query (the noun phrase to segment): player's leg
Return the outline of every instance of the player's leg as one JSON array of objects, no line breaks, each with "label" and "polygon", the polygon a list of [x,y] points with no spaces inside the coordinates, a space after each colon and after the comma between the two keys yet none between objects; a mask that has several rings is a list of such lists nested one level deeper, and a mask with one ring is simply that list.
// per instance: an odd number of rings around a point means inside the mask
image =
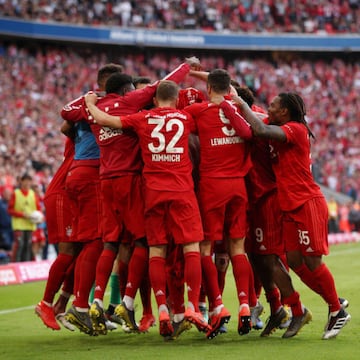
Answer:
[{"label": "player's leg", "polygon": [[149,273],[151,284],[155,297],[156,302],[158,307],[159,321],[159,327],[160,335],[164,337],[170,337],[173,333],[174,330],[171,323],[170,318],[169,310],[167,305],[166,294],[166,259],[165,261],[166,253],[166,245],[159,245],[155,246],[150,246],[149,251]]},{"label": "player's leg", "polygon": [[106,321],[103,302],[105,292],[110,275],[113,268],[113,264],[117,255],[118,251],[118,242],[105,242],[104,247],[100,256],[97,262],[96,269],[95,283],[94,300],[90,307],[89,313],[92,321],[93,327],[99,334],[106,334],[107,332]]}]

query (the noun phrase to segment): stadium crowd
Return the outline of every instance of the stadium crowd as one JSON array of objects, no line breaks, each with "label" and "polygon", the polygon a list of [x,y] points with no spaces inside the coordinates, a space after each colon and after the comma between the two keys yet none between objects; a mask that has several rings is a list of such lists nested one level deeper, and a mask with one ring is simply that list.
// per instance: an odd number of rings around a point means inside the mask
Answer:
[{"label": "stadium crowd", "polygon": [[[55,211],[50,218],[63,228],[51,231],[62,237],[58,245],[64,245],[49,273],[56,281],[48,280],[43,299],[34,310],[47,327],[60,331],[55,315],[62,315],[67,323],[90,335],[108,334],[102,297],[119,254],[117,287],[127,285],[120,292],[124,297],[121,303],[117,300],[113,309],[119,323],[123,322],[134,332],[146,332],[155,322],[151,307],[144,311],[139,327],[134,318],[134,299],[147,273],[158,304],[160,336],[175,339],[192,324],[209,339],[216,337],[231,316],[222,302],[218,271],[226,273],[212,258],[212,242],[224,236],[229,242],[229,250],[221,250],[231,261],[239,300],[238,333],[245,336],[255,325],[263,309],[255,290],[252,265],[245,251],[247,200],[245,174],[264,161],[251,159],[246,140],[256,136],[260,126],[270,128],[269,137],[288,139],[275,152],[283,162],[282,152],[285,146],[294,154],[286,159],[285,175],[278,197],[276,180],[272,175],[267,195],[272,194],[271,202],[290,217],[301,209],[309,220],[314,213],[321,228],[317,233],[302,231],[299,243],[297,230],[289,241],[307,248],[302,253],[297,248],[287,253],[288,264],[305,283],[329,304],[323,339],[335,338],[351,317],[345,310],[349,303],[338,295],[332,275],[320,258],[328,253],[326,202],[310,173],[309,125],[324,141],[341,143],[340,155],[345,158],[350,149],[357,148],[357,139],[348,135],[345,130],[357,124],[352,117],[356,111],[358,89],[356,83],[359,64],[339,58],[329,61],[290,57],[273,54],[272,58],[247,56],[225,57],[201,54],[201,69],[209,72],[207,82],[199,83],[200,72],[192,78],[185,74],[199,69],[199,60],[193,56],[183,61],[183,54],[171,55],[161,52],[113,51],[101,54],[89,48],[77,49],[35,45],[3,44],[1,62],[5,77],[0,84],[5,111],[1,126],[3,174],[3,190],[16,189],[9,202],[9,214],[18,219],[16,231],[28,236],[40,220],[27,210],[31,204],[33,212],[41,210],[40,200],[30,186],[32,179],[44,189],[53,187],[52,177],[61,162],[64,140],[59,131],[59,109],[62,104],[62,133],[75,132],[75,155],[67,156],[69,168],[62,168],[62,180],[46,210]],[[271,308],[270,319],[260,336],[266,337],[283,324],[286,329],[282,338],[294,337],[312,318],[311,312],[301,303],[299,294],[293,287],[287,270],[282,265],[280,278],[269,278],[259,271],[260,280]],[[144,162],[151,171],[145,171],[148,189],[146,193],[147,209],[142,209],[139,149],[127,142],[135,140],[131,132],[113,130],[118,123],[126,129],[126,121],[150,116],[149,121],[139,121],[139,127],[149,126],[150,141],[159,136],[164,125],[162,111],[168,111],[166,130],[170,150],[183,149],[184,156],[165,157],[165,162],[181,162],[186,168],[179,189],[177,178],[163,179],[168,186],[151,188],[159,179],[155,164],[158,146],[151,142],[140,144]],[[241,97],[233,97],[244,118],[240,116],[234,105],[227,101],[231,79],[239,84],[238,90],[250,88],[256,96],[258,105],[265,107],[270,103],[268,114],[281,129],[264,124]],[[199,200],[195,195],[191,173],[192,168],[187,146],[191,123],[178,120],[182,116],[195,120],[202,150],[200,163]],[[220,199],[210,187],[216,188],[229,212],[221,205],[226,224],[225,231],[207,221],[208,233],[203,236],[199,207],[204,211],[201,216],[211,219],[212,213],[203,210]],[[138,111],[151,103],[155,93],[154,85],[134,92],[133,78],[123,72],[157,80],[167,73],[170,80],[159,84],[154,102],[159,106],[148,113]],[[178,89],[174,81],[203,92],[200,105],[189,97],[185,113],[178,106]],[[276,245],[269,242],[258,251],[271,248],[271,253],[257,254],[258,269],[273,268],[266,260],[284,255],[283,244]],[[183,300],[174,296],[179,289],[169,289],[172,280],[166,278],[165,272],[170,270],[170,277],[188,284],[188,305],[185,309]],[[320,170],[331,162],[339,148],[320,147],[314,148],[315,157],[325,158],[325,164],[317,163]],[[108,93],[98,101],[109,114],[122,114],[116,120],[96,107],[97,94],[88,94],[85,98],[77,96],[95,88]],[[200,306],[201,279],[203,279],[209,303],[209,323],[203,316]],[[131,242],[128,263],[121,260],[121,247],[127,240],[126,229]],[[215,145],[226,145],[227,155],[217,148],[207,148],[202,137],[210,136]],[[160,164],[162,173],[183,174],[177,163],[169,171],[169,164]],[[235,141],[208,134],[215,127],[199,125],[211,121],[220,132]],[[258,156],[273,155],[265,142],[259,142]],[[61,313],[52,302],[62,283]],[[70,229],[62,220],[68,212],[66,198],[70,201],[72,216]],[[306,199],[293,195],[305,179]],[[166,251],[172,240],[176,243],[174,261]],[[111,61],[122,65],[107,65],[111,75],[96,69]],[[16,238],[15,246],[25,248],[25,239]],[[94,298],[89,310],[89,296],[95,280]],[[261,187],[263,179],[259,172],[254,176],[261,180],[251,182]],[[65,312],[71,294],[76,294],[72,306]],[[343,130],[336,139],[337,132],[327,131],[330,126]],[[174,274],[178,260],[184,274]],[[218,153],[215,166],[210,160],[214,150]],[[236,136],[225,125],[232,120]],[[285,326],[289,317],[284,305],[291,307],[290,323]],[[291,132],[291,127],[301,135],[301,142]],[[301,143],[297,155],[291,143]],[[174,123],[179,127],[175,134],[169,134]],[[127,165],[134,152],[134,168]],[[289,165],[298,155],[297,168]],[[58,196],[62,196],[64,206],[58,207]],[[287,97],[284,104],[276,105],[282,96]],[[131,190],[116,198],[126,186]],[[179,232],[168,225],[179,223]],[[174,147],[182,138],[184,148]],[[145,211],[145,227],[139,224]],[[270,201],[261,209],[266,215]],[[257,240],[259,226],[253,224]],[[350,177],[349,168],[345,166],[344,173]],[[195,225],[198,233],[188,231]],[[68,271],[74,264],[74,276]],[[313,232],[316,227],[312,222],[309,227]],[[170,320],[169,307],[175,316]],[[23,227],[27,220],[32,228]],[[212,218],[221,223],[221,216]],[[309,110],[306,114],[303,98]],[[274,215],[273,224],[280,219]],[[184,133],[180,125],[188,127]],[[128,279],[119,279],[126,273]],[[144,156],[147,151],[154,156]],[[210,103],[203,100],[207,95]],[[21,174],[12,173],[14,168]]]},{"label": "stadium crowd", "polygon": [[314,33],[360,33],[360,6],[358,0],[326,0],[315,2],[311,0],[269,0],[265,1],[255,0],[236,1],[232,0],[219,1],[207,0],[194,1],[190,0],[159,0],[127,1],[118,0],[106,1],[102,0],[90,1],[69,0],[65,1],[36,0],[30,2],[26,0],[2,0],[0,4],[0,15],[45,22],[52,21],[65,22],[77,24],[174,29],[182,29],[216,31],[267,32]]},{"label": "stadium crowd", "polygon": [[[96,87],[96,70],[99,65],[112,61],[122,64],[126,73],[146,76],[153,80],[158,79],[181,62],[181,55],[171,55],[160,52],[155,53],[127,52],[123,49],[116,54],[99,53],[87,48],[82,49],[66,48],[51,45],[27,47],[19,44],[3,43],[0,49],[0,64],[2,75],[0,82],[0,96],[3,106],[3,111],[0,121],[0,193],[4,201],[17,185],[20,177],[25,173],[29,173],[43,193],[63,158],[64,136],[59,134],[60,118],[60,109],[68,101]],[[256,96],[258,105],[265,107],[278,90],[294,89],[304,97],[308,111],[307,118],[317,138],[312,144],[313,172],[316,181],[334,190],[347,194],[354,200],[355,204],[337,208],[338,218],[344,226],[336,227],[336,231],[344,232],[358,229],[358,216],[360,157],[360,140],[357,135],[360,130],[356,115],[360,110],[359,95],[360,91],[360,64],[339,58],[313,60],[300,57],[274,58],[240,56],[226,57],[210,55],[203,55],[201,59],[204,69],[227,68],[233,79],[253,90]],[[189,77],[184,85],[195,86],[205,91],[204,84]],[[350,227],[347,221],[350,213]]]},{"label": "stadium crowd", "polygon": [[[58,255],[51,267],[43,297],[34,310],[47,327],[60,331],[59,321],[72,332],[76,327],[82,332],[95,336],[116,328],[115,321],[133,332],[146,332],[155,322],[151,301],[151,287],[158,306],[160,335],[171,341],[193,325],[210,339],[225,331],[231,315],[222,302],[227,267],[231,262],[239,305],[237,313],[239,335],[246,335],[252,329],[262,329],[261,315],[263,307],[258,300],[262,287],[270,307],[270,317],[260,336],[268,337],[278,328],[286,329],[282,338],[294,337],[313,317],[293,286],[287,266],[312,290],[327,302],[327,320],[322,339],[335,338],[351,317],[346,311],[349,301],[339,297],[332,274],[321,257],[328,254],[328,232],[359,231],[359,221],[353,215],[358,212],[360,160],[357,115],[359,109],[360,65],[355,57],[333,57],[278,53],[264,54],[230,53],[226,54],[200,53],[185,60],[182,52],[104,48],[102,53],[90,46],[78,47],[3,42],[0,46],[0,64],[3,75],[0,82],[0,96],[4,109],[0,122],[0,177],[1,209],[10,214],[13,233],[12,261],[37,260],[45,240],[45,232],[37,233],[44,221],[42,211],[46,209],[49,242],[58,246]],[[218,31],[322,33],[359,33],[358,1],[324,1],[316,5],[309,1],[274,1],[265,2],[161,1],[131,2],[127,1],[61,2],[0,2],[2,15],[42,21],[57,21],[81,24]],[[200,155],[198,197],[194,191],[187,136],[195,124],[200,144],[195,157]],[[314,180],[346,194],[354,200],[347,212],[330,198],[327,204]],[[179,107],[177,84],[198,89],[200,104],[188,95],[186,112]],[[169,81],[135,91],[132,77],[126,74],[141,76],[156,80],[168,74]],[[143,316],[137,325],[134,302],[137,290],[142,292]],[[112,294],[106,313],[103,302],[106,286],[112,278]],[[192,77],[185,74],[198,70],[201,62],[202,70],[209,71],[205,82],[198,81],[204,74]],[[232,104],[228,101],[230,79],[238,83]],[[249,89],[255,94],[256,104],[250,104],[240,92]],[[313,179],[311,175],[308,137],[318,136],[312,144]],[[129,128],[136,128],[144,164],[143,173],[137,142]],[[108,94],[100,99],[94,94],[78,97],[95,88]],[[268,120],[260,121],[258,111],[268,107]],[[147,112],[137,112],[151,103],[153,98],[156,108]],[[62,132],[71,135],[66,143],[59,131],[61,107]],[[187,283],[187,306],[179,291]],[[290,233],[283,240],[280,228]],[[71,295],[75,295],[70,308],[66,309]],[[168,155],[175,149],[185,155]],[[55,294],[60,290],[58,301],[53,305]],[[154,145],[153,138],[159,138],[159,146]],[[270,147],[261,137],[270,139]],[[171,135],[174,124],[179,128]]]},{"label": "stadium crowd", "polygon": [[[0,97],[4,110],[1,117],[0,128],[0,193],[6,188],[13,189],[17,181],[17,177],[28,171],[44,189],[62,160],[64,137],[59,135],[60,117],[59,112],[65,102],[95,88],[96,78],[96,70],[100,65],[111,61],[122,64],[126,73],[141,76],[146,76],[153,80],[160,78],[181,62],[181,54],[161,52],[129,52],[125,49],[120,49],[116,52],[97,52],[88,48],[63,48],[51,45],[45,46],[35,45],[31,47],[5,43],[0,46],[0,66],[2,74],[0,82]],[[357,180],[360,169],[360,139],[357,135],[360,130],[357,115],[360,110],[360,66],[358,62],[336,57],[309,59],[297,56],[273,54],[272,58],[263,56],[251,57],[247,54],[223,56],[210,54],[200,56],[204,69],[223,68],[227,69],[233,79],[253,90],[256,96],[258,104],[266,108],[270,100],[277,92],[292,89],[302,95],[307,106],[307,119],[316,137],[312,145],[313,173],[316,181],[358,200],[359,184]],[[188,77],[185,85],[194,86],[204,91],[204,84]]]}]

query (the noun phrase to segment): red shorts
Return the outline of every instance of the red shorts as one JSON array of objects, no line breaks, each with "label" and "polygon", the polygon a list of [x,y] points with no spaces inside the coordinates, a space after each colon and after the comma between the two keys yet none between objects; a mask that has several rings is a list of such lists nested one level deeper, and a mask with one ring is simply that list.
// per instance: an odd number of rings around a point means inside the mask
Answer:
[{"label": "red shorts", "polygon": [[69,242],[71,238],[72,222],[72,213],[70,210],[70,201],[66,192],[62,191],[64,192],[54,193],[45,197],[44,201],[46,222],[47,225],[48,239],[49,244],[57,244],[61,242]]},{"label": "red shorts", "polygon": [[127,231],[123,226],[123,231],[120,236],[120,240],[122,244],[133,246],[134,245],[134,241],[133,237],[129,231]]},{"label": "red shorts", "polygon": [[283,221],[283,238],[285,242],[286,251],[293,251],[300,250],[303,256],[315,256],[326,255],[329,253],[328,244],[328,210],[326,202],[323,197],[318,197],[310,200],[300,207],[292,211],[284,212]]},{"label": "red shorts", "polygon": [[67,193],[69,197],[73,219],[71,239],[78,242],[91,241],[101,237],[100,225],[101,211],[100,189],[99,172],[99,167],[79,166],[69,171],[65,183]]},{"label": "red shorts", "polygon": [[182,244],[203,241],[203,231],[199,209],[196,197],[193,191],[183,192],[161,191],[146,189],[145,204],[145,227],[149,246],[162,245],[168,244],[169,237],[169,233],[171,234],[175,244]]},{"label": "red shorts", "polygon": [[271,254],[282,255],[285,251],[285,245],[282,236],[281,225],[282,227],[282,212],[279,206],[277,192],[273,192],[257,202],[255,206],[249,211],[249,230],[247,242],[247,250],[254,253],[266,255]]},{"label": "red shorts", "polygon": [[46,240],[46,238],[45,233],[43,228],[38,228],[32,232],[32,243],[45,244]]},{"label": "red shorts", "polygon": [[203,222],[205,240],[216,241],[223,239],[223,237],[233,239],[245,237],[247,224],[246,213],[248,199],[245,185],[244,178],[219,179],[215,178],[206,178],[200,180],[198,197],[201,214]]},{"label": "red shorts", "polygon": [[122,235],[126,230],[130,233],[133,240],[139,239],[145,237],[144,212],[144,204],[142,190],[142,180],[141,175],[135,174],[131,175],[101,180],[102,208],[103,215],[102,218],[102,233],[104,242],[117,242],[122,239]]}]

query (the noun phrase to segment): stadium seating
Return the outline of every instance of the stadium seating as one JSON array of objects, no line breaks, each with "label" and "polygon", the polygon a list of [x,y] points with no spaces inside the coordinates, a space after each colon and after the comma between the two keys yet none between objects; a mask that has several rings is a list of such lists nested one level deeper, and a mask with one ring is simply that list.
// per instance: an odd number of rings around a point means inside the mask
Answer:
[{"label": "stadium seating", "polygon": [[319,2],[308,0],[295,1],[275,0],[262,1],[256,0],[244,1],[182,0],[168,0],[158,1],[154,0],[126,1],[115,0],[111,1],[78,1],[46,0],[48,1],[0,1],[0,15],[47,22],[57,21],[78,24],[104,25],[111,26],[201,30],[214,31],[269,32],[314,33],[351,33],[358,34],[360,30],[360,7],[358,0],[326,0]]},{"label": "stadium seating", "polygon": [[[0,48],[0,68],[2,75],[0,81],[0,98],[3,110],[0,120],[0,187],[14,186],[16,176],[26,171],[32,172],[45,187],[62,159],[64,138],[58,133],[61,122],[59,112],[64,104],[90,89],[94,89],[96,81],[96,71],[99,66],[109,61],[120,62],[129,74],[147,76],[155,80],[174,68],[182,61],[182,55],[168,54],[164,51],[151,51],[143,52],[120,49],[100,53],[89,47],[81,48],[64,47],[53,45],[37,45],[25,46],[14,43],[4,43]],[[360,139],[358,135],[360,128],[357,115],[360,111],[360,64],[349,57],[333,57],[328,60],[319,56],[313,59],[295,56],[265,58],[252,54],[251,57],[241,54],[223,56],[208,54],[199,56],[205,70],[216,68],[226,68],[240,84],[249,86],[255,93],[259,105],[266,106],[272,97],[280,91],[297,91],[304,97],[307,108],[307,119],[318,140],[312,144],[312,153],[314,166],[314,175],[317,181],[335,190],[357,197],[359,184],[356,180],[360,170]],[[197,86],[204,91],[204,84],[195,83],[194,79],[189,79],[185,85]]]},{"label": "stadium seating", "polygon": [[[59,113],[64,104],[95,87],[97,67],[111,61],[121,63],[128,74],[151,77],[152,81],[160,78],[177,66],[186,55],[198,55],[205,70],[226,67],[234,80],[251,88],[256,96],[258,105],[265,107],[274,95],[282,91],[296,91],[303,97],[307,106],[307,119],[317,139],[312,145],[313,173],[316,181],[332,191],[342,192],[354,200],[359,200],[360,146],[358,114],[360,110],[360,65],[357,54],[350,51],[359,51],[360,5],[358,0],[326,0],[319,2],[308,0],[244,0],[240,1],[186,0],[96,1],[62,0],[0,1],[0,19],[2,34],[14,36],[14,41],[5,38],[0,44],[0,97],[3,111],[0,117],[0,196],[5,188],[14,188],[17,177],[26,171],[31,173],[44,190],[62,160],[64,138],[59,132],[61,121]],[[51,38],[38,34],[39,28],[32,28],[32,20],[41,25],[62,24],[63,29],[88,24],[88,29],[100,29],[104,26],[115,31],[103,36],[101,43],[113,44],[113,35],[121,45],[119,35],[129,39],[128,28],[132,36],[129,47],[102,47],[100,52],[96,45],[65,46],[55,42],[37,42],[37,36],[42,40]],[[236,51],[221,52],[181,50],[176,42],[190,39],[177,30],[189,30],[193,41],[204,41],[203,48],[208,50],[211,40],[205,35],[219,37],[220,45],[228,34],[236,34],[229,43],[230,47],[237,43]],[[276,38],[287,47],[292,40],[297,48],[299,38],[304,38],[308,53],[289,52],[272,43]],[[154,46],[157,40],[156,31],[163,29],[164,50],[137,47],[139,41],[145,46]],[[332,46],[323,51],[334,52],[310,54],[312,47],[319,39],[326,39],[321,45]],[[183,86],[194,86],[205,91],[205,85],[189,78]],[[24,30],[16,24],[9,24],[3,19],[15,19],[24,24]],[[270,38],[264,49],[256,41]],[[244,51],[256,47],[267,52]],[[20,36],[25,33],[29,41],[25,44]],[[84,43],[94,38],[89,31]],[[175,45],[166,42],[174,37]],[[174,49],[167,52],[167,44]],[[52,34],[59,35],[51,29]]]}]

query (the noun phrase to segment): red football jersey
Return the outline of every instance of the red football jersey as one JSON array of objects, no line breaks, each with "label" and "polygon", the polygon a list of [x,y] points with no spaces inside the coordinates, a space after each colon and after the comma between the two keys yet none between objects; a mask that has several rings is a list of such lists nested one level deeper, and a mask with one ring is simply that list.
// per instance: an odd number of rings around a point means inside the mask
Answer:
[{"label": "red football jersey", "polygon": [[189,155],[189,143],[188,139],[191,130],[194,130],[194,125],[192,117],[183,111],[172,108],[163,107],[142,112],[121,118],[123,128],[133,128],[139,136],[142,155],[144,163],[143,173],[146,186],[154,190],[183,192],[194,188],[191,172],[192,172],[192,164]]},{"label": "red football jersey", "polygon": [[[200,177],[227,178],[245,176],[251,167],[251,158],[250,160],[248,145],[243,138],[239,136],[231,125],[229,119],[225,116],[224,112],[219,105],[207,102],[203,102],[188,106],[184,110],[188,112],[193,116],[200,142],[200,164],[199,169],[200,173]],[[251,138],[251,131],[249,127],[249,136]],[[230,104],[228,109],[231,110]]]},{"label": "red football jersey", "polygon": [[270,141],[271,156],[273,169],[275,173],[278,187],[278,191],[280,206],[283,211],[289,211],[295,209],[303,204],[308,200],[315,197],[323,196],[319,187],[314,180],[311,172],[310,143],[308,131],[304,124],[291,121],[281,126],[287,137],[287,141],[283,143],[278,141]]},{"label": "red football jersey", "polygon": [[[254,137],[250,148],[252,163],[252,167],[249,172],[247,178],[247,188],[250,201],[253,203],[257,201],[264,196],[277,188],[276,180],[274,172],[272,168],[270,152],[269,140],[259,137]],[[264,123],[268,124],[268,119],[263,119]]]},{"label": "red football jersey", "polygon": [[201,91],[191,87],[188,88],[184,89],[182,89],[179,91],[177,107],[178,109],[182,109],[194,103],[201,103],[201,102],[206,100],[205,96]]},{"label": "red football jersey", "polygon": [[61,111],[61,117],[65,120],[69,121],[74,122],[80,121],[86,119],[86,113],[84,109],[85,104],[84,103],[84,97],[82,96],[72,101],[64,106]]},{"label": "red football jersey", "polygon": [[[116,129],[104,126],[100,126],[93,122],[93,118],[89,115],[89,121],[97,143],[100,149],[100,179],[127,175],[132,172],[136,172],[140,173],[142,169],[142,164],[140,150],[138,141],[138,137],[135,132],[126,130]],[[133,91],[124,96],[120,96],[116,94],[109,94],[102,98],[97,103],[97,107],[111,115],[120,116],[136,113],[150,102],[154,94],[155,89],[149,88],[143,88],[148,90],[147,100],[144,104],[144,91]]]},{"label": "red football jersey", "polygon": [[[89,123],[92,124],[92,130],[95,136],[96,141],[100,149],[100,179],[126,175],[132,172],[140,172],[142,169],[142,164],[140,150],[136,133],[130,130],[113,129],[108,127],[96,125],[92,116],[88,114],[87,118]],[[136,113],[151,103],[156,91],[159,81],[143,88],[129,92],[122,96],[115,94],[109,94],[99,99],[96,105],[102,110],[111,115],[118,116],[123,116]],[[164,80],[171,80],[178,83],[183,79],[190,69],[189,65],[184,63],[164,78]]]},{"label": "red football jersey", "polygon": [[46,190],[45,197],[46,197],[65,189],[65,181],[69,170],[72,163],[75,151],[74,142],[70,138],[66,138],[64,153],[64,159],[48,186]]}]

